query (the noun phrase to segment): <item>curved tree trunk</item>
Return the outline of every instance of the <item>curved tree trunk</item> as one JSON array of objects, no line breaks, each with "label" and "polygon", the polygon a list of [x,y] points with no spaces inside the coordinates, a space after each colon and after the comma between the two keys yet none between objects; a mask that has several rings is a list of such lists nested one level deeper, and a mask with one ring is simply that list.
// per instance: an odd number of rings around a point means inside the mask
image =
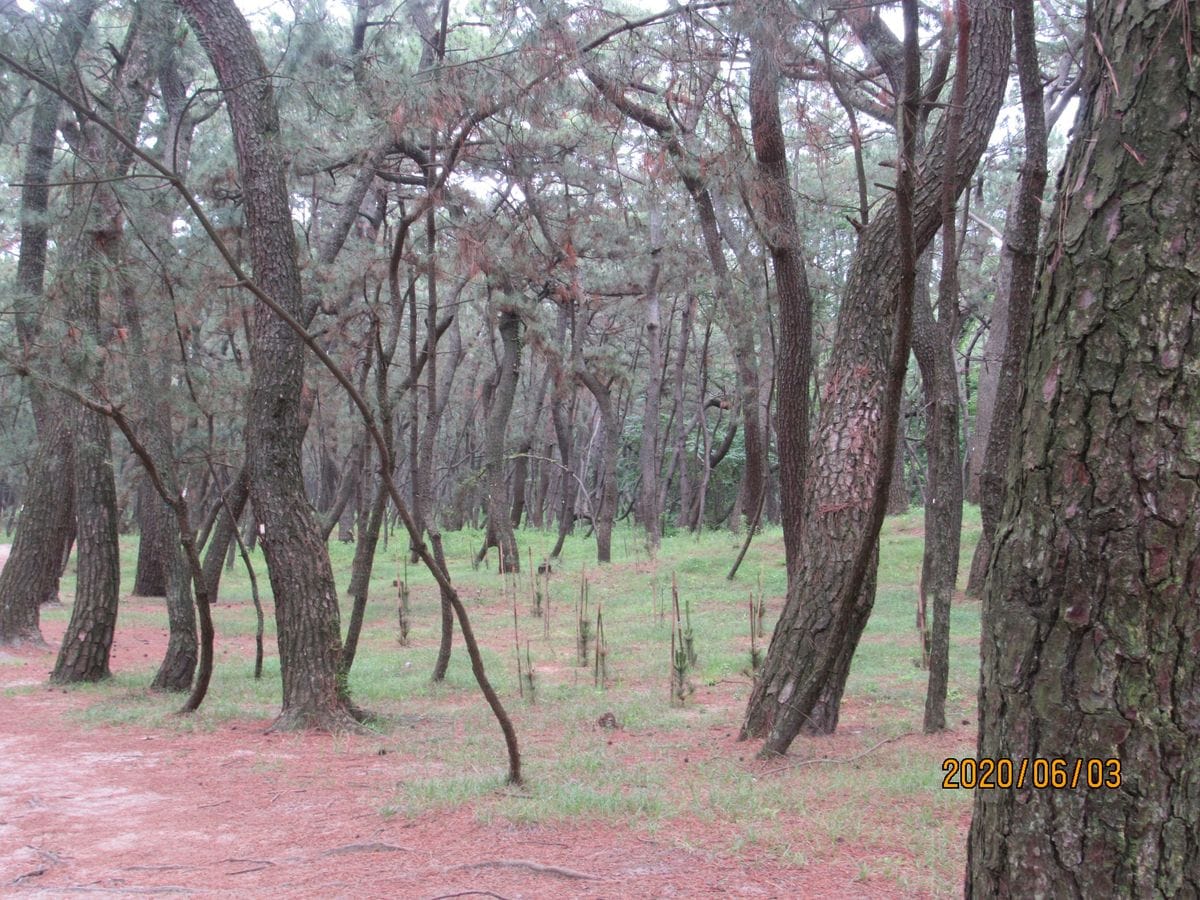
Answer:
[{"label": "curved tree trunk", "polygon": [[1068,790],[1037,790],[1035,768],[1015,790],[976,790],[965,896],[1140,897],[1200,895],[1200,755],[1200,663],[1195,640],[1200,631],[1200,446],[1195,415],[1200,392],[1200,281],[1200,157],[1196,153],[1200,100],[1200,19],[1179,3],[1139,4],[1094,0],[1082,102],[1060,184],[1037,297],[1002,518],[984,593],[979,757],[1013,761],[1019,779],[1023,760],[1063,761]]},{"label": "curved tree trunk", "polygon": [[[881,472],[881,451],[888,426],[881,416],[895,318],[885,301],[897,297],[901,273],[895,261],[902,258],[895,202],[888,202],[863,232],[847,281],[818,423],[810,446],[800,530],[793,540],[787,599],[748,707],[743,737],[770,735],[771,748],[782,752],[813,713],[812,704],[791,696],[800,689],[809,696],[826,695],[832,672],[813,668],[820,659],[841,659],[845,651],[852,654],[858,637],[853,628],[831,634],[833,624],[856,619],[860,609],[870,610],[874,603],[873,577],[863,578],[861,588],[849,597],[855,561],[868,526],[877,482],[888,473]],[[969,47],[971,61],[961,146],[952,162],[954,183],[961,190],[986,146],[1005,89],[1011,33],[1008,3],[972,0],[969,9],[973,24]],[[913,241],[918,255],[929,244],[941,221],[942,172],[947,163],[942,125],[921,165],[912,208]],[[819,655],[805,650],[812,647],[824,648]]]},{"label": "curved tree trunk", "polygon": [[560,373],[551,402],[551,415],[561,463],[560,488],[560,500],[556,543],[550,554],[551,558],[557,558],[561,553],[567,535],[572,531],[575,517],[575,502],[577,487],[574,478],[574,462],[573,443],[571,438],[574,419],[574,402],[564,411],[564,393],[571,380]]},{"label": "curved tree trunk", "polygon": [[[300,448],[304,432],[301,410],[304,358],[303,344],[294,332],[259,300],[256,309],[246,436],[251,498],[257,519],[265,524],[261,537],[275,602],[283,686],[283,706],[275,727],[340,727],[353,723],[337,675],[341,646],[339,607],[327,547],[320,539],[318,524],[306,497],[300,463]],[[248,25],[232,0],[179,0],[199,35],[224,91],[234,137],[245,204],[253,272],[259,287],[304,323],[312,317],[303,299],[281,150],[279,121],[270,77]]]}]

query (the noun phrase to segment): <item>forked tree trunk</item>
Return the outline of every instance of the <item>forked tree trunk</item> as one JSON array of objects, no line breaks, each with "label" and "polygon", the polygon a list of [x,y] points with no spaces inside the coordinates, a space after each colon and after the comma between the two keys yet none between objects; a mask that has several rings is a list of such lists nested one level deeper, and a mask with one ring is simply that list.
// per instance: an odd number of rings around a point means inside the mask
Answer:
[{"label": "forked tree trunk", "polygon": [[1200,203],[1196,124],[1200,117],[1200,17],[1184,3],[1134,4],[1094,0],[1082,99],[1044,254],[1003,512],[984,594],[979,759],[1012,761],[1014,789],[976,790],[965,889],[966,897],[1184,897],[1200,895],[1200,755],[1200,659],[1195,638],[1200,632],[1200,450],[1196,414],[1200,388]]},{"label": "forked tree trunk", "polygon": [[[321,541],[318,523],[305,495],[299,455],[304,429],[300,412],[305,349],[296,334],[260,301],[256,308],[246,435],[251,497],[256,518],[265,525],[261,537],[275,602],[284,701],[276,727],[336,728],[352,724],[347,699],[339,689],[338,666],[341,653],[340,614],[327,546]],[[256,284],[304,324],[312,317],[303,299],[281,150],[279,120],[270,76],[248,24],[232,0],[180,0],[212,63],[223,90],[230,117],[246,209],[250,251]]]},{"label": "forked tree trunk", "polygon": [[[855,562],[868,526],[880,471],[886,426],[881,417],[894,323],[883,302],[898,296],[901,271],[895,261],[901,257],[895,202],[888,202],[863,232],[847,281],[819,419],[810,447],[799,536],[791,542],[788,595],[761,673],[752,694],[742,732],[745,737],[769,735],[770,749],[782,753],[805,723],[814,721],[814,705],[792,695],[799,690],[810,696],[839,700],[844,686],[837,664],[822,672],[813,666],[820,661],[852,656],[861,631],[851,626],[841,633],[831,633],[830,627],[841,619],[851,623],[874,605],[873,577],[865,577],[854,596],[849,596]],[[972,0],[971,62],[960,152],[952,161],[955,186],[965,185],[987,142],[1004,94],[1011,34],[1008,2]],[[920,167],[912,211],[914,247],[918,254],[928,245],[941,221],[941,179],[945,164],[944,126],[940,126]],[[814,646],[823,648],[819,655],[806,650]]]}]

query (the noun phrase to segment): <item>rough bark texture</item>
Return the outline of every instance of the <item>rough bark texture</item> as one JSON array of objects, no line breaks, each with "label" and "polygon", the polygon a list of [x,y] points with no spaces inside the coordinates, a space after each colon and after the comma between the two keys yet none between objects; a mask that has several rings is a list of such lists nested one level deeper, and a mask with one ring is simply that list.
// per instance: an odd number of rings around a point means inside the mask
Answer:
[{"label": "rough bark texture", "polygon": [[[960,329],[958,306],[958,256],[955,211],[957,192],[953,177],[943,180],[941,253],[942,261],[937,300],[938,317],[932,331],[934,339],[928,367],[921,368],[928,400],[926,447],[929,473],[921,589],[923,606],[928,598],[931,616],[928,640],[929,675],[923,727],[927,734],[945,729],[945,704],[949,680],[950,612],[959,566],[963,497],[963,484],[959,435],[959,388],[954,356]],[[956,155],[962,127],[961,114],[969,65],[968,43],[971,24],[964,0],[955,0],[955,18],[958,52],[951,105],[947,113],[947,154]]]},{"label": "rough bark texture", "polygon": [[[73,474],[69,420],[64,402],[32,381],[28,387],[39,443],[8,560],[0,577],[0,645],[27,642],[42,644],[39,623],[40,605],[57,599],[63,560],[74,533]],[[38,352],[49,230],[49,186],[61,99],[47,88],[38,88],[30,125],[21,190],[21,239],[12,309],[23,356],[34,359]],[[65,8],[50,58],[45,61],[46,74],[54,77],[70,68],[88,29],[93,12],[99,4],[94,0],[75,0]]]},{"label": "rough bark texture", "polygon": [[[110,675],[108,664],[118,607],[119,573],[116,496],[108,419],[78,404],[72,411],[75,506],[77,513],[77,574],[75,602],[50,681],[61,683],[102,680]],[[81,227],[68,253],[60,286],[67,299],[66,310],[75,338],[67,353],[71,374],[82,390],[95,395],[103,390],[104,355],[99,346],[100,324],[99,298],[101,274],[99,241],[108,233],[94,227]]]},{"label": "rough bark texture", "polygon": [[102,680],[110,675],[108,663],[117,614],[119,582],[119,562],[117,545],[116,496],[111,457],[111,446],[108,421],[99,414],[78,407],[74,416],[76,507],[79,514],[77,529],[77,582],[75,602],[50,681],[61,683]]},{"label": "rough bark texture", "polygon": [[[118,515],[109,420],[100,414],[77,404],[73,412],[75,510],[77,517],[77,576],[75,602],[51,679],[60,683],[101,680],[109,675],[108,661],[116,619],[119,593]],[[101,291],[111,292],[120,272],[110,271],[121,256],[123,216],[112,186],[79,184],[72,187],[72,214],[67,231],[69,238],[57,284],[65,307],[67,376],[84,395],[105,397],[107,346],[111,330],[101,312]],[[111,110],[114,125],[127,139],[137,134],[144,115],[151,84],[168,46],[165,40],[170,21],[166,2],[145,0],[136,7],[105,105]],[[132,156],[115,139],[86,124],[78,139],[78,154],[88,161],[90,173],[119,177],[127,170]]]},{"label": "rough bark texture", "polygon": [[1141,3],[1095,0],[1080,113],[1059,188],[1032,325],[1016,441],[1007,472],[1010,483],[984,596],[979,756],[983,758],[1035,759],[1080,759],[1117,760],[1121,786],[1108,788],[981,790],[975,793],[966,896],[1137,897],[1200,895],[1200,691],[1200,435],[1196,413],[1200,405],[1200,155],[1200,58],[1200,19],[1182,3]]},{"label": "rough bark texture", "polygon": [[[73,442],[70,416],[61,413],[42,432],[29,483],[23,496],[23,505],[14,535],[10,557],[0,573],[0,645],[13,645],[23,643],[42,644],[39,622],[40,605],[57,599],[63,559],[69,537],[73,534]],[[67,497],[62,496],[64,482],[67,488]]]},{"label": "rough bark texture", "polygon": [[[318,524],[305,495],[300,454],[304,425],[301,415],[304,351],[300,338],[259,300],[256,305],[246,436],[251,498],[257,520],[265,524],[261,536],[274,598],[283,686],[283,705],[277,726],[334,728],[352,724],[337,676],[341,645],[338,601],[326,545],[320,539]],[[180,0],[212,63],[223,90],[230,117],[246,209],[250,253],[255,279],[262,290],[304,323],[312,315],[303,299],[281,150],[279,122],[270,76],[246,21],[232,0]]]},{"label": "rough bark texture", "polygon": [[174,522],[174,514],[161,499],[148,479],[143,479],[137,487],[137,514],[139,533],[138,554],[132,593],[137,596],[167,596],[167,573],[171,563],[171,557],[177,549],[177,543],[169,533],[169,523]]},{"label": "rough bark texture", "polygon": [[1005,230],[1005,245],[993,323],[1000,314],[1006,323],[1001,365],[996,377],[990,409],[987,443],[977,470],[973,464],[971,473],[979,479],[982,530],[972,563],[967,591],[977,596],[982,590],[1003,500],[1008,455],[1017,420],[1020,380],[1029,335],[1031,299],[1036,288],[1037,250],[1041,219],[1041,200],[1047,177],[1047,140],[1041,76],[1032,17],[1023,0],[1015,8],[1014,20],[1017,66],[1021,84],[1026,153],[1018,178],[1015,198]]},{"label": "rough bark texture", "polygon": [[[901,515],[907,513],[910,507],[909,489],[905,475],[905,457],[904,450],[906,439],[906,417],[902,408],[901,418],[898,424],[898,449],[893,461],[893,469],[887,511],[888,515]],[[917,338],[914,332],[914,345]]]},{"label": "rough bark texture", "polygon": [[[864,579],[860,597],[846,597],[849,574],[866,529],[877,480],[885,476],[880,470],[880,451],[885,430],[881,412],[894,321],[886,302],[898,295],[900,251],[895,204],[889,201],[862,234],[847,282],[818,422],[810,447],[800,534],[793,540],[787,599],[760,676],[753,690],[742,735],[761,736],[771,731],[781,710],[787,709],[787,722],[813,721],[813,708],[802,708],[791,698],[798,686],[812,679],[815,656],[803,648],[840,643],[852,654],[858,634],[830,632],[849,603],[855,607],[850,622],[874,604],[873,578]],[[961,190],[983,151],[1003,97],[1011,35],[1009,3],[974,0],[968,5],[975,26],[970,37],[971,62],[961,146],[953,162],[955,183]],[[913,230],[916,253],[927,247],[941,221],[941,180],[945,164],[944,128],[940,125],[919,168],[913,207]],[[839,697],[842,686],[829,684],[821,694]],[[783,747],[792,739],[781,733],[772,737],[772,744]]]},{"label": "rough bark texture", "polygon": [[759,10],[753,27],[750,78],[750,108],[753,143],[758,169],[758,188],[762,206],[763,230],[774,268],[779,305],[781,351],[777,362],[778,396],[777,428],[779,451],[781,515],[784,523],[785,550],[790,568],[801,524],[803,491],[809,436],[809,385],[811,377],[812,308],[796,220],[779,107],[776,39],[782,33],[781,10],[773,5],[766,10]]}]

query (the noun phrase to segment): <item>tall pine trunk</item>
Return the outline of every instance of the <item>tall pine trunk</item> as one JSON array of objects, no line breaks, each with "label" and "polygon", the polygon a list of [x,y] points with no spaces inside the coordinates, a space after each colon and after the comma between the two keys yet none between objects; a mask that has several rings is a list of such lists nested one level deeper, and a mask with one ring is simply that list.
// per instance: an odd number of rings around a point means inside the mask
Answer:
[{"label": "tall pine trunk", "polygon": [[1036,761],[1065,762],[1066,790],[1035,789],[1036,767],[1015,790],[977,790],[968,851],[967,897],[1137,897],[1200,896],[1200,655],[1200,438],[1196,414],[1200,398],[1200,160],[1197,127],[1200,116],[1200,17],[1183,2],[1144,4],[1094,0],[1082,102],[1063,173],[1032,316],[1032,328],[1003,512],[984,593],[979,758]]},{"label": "tall pine trunk", "polygon": [[[1037,252],[1041,219],[1041,200],[1047,177],[1047,133],[1038,53],[1033,37],[1021,32],[1024,16],[1015,16],[1017,66],[1020,79],[1026,148],[1009,217],[1006,221],[1005,242],[994,320],[1001,316],[1005,321],[1000,367],[993,387],[986,443],[978,467],[972,466],[972,475],[978,479],[982,529],[972,562],[967,591],[978,596],[982,590],[1003,501],[1005,469],[1017,417],[1022,366],[1030,328],[1030,303],[1036,287]],[[1036,26],[1032,23],[1023,23],[1028,30]]]},{"label": "tall pine trunk", "polygon": [[[40,605],[57,599],[63,561],[74,535],[73,464],[68,408],[64,400],[53,396],[43,386],[30,382],[29,392],[39,444],[14,534],[9,558],[0,576],[0,645],[28,642],[43,644],[39,624]],[[62,102],[52,90],[39,87],[36,91],[21,187],[20,237],[13,308],[15,324],[23,355],[32,359],[38,352],[49,236],[49,181]],[[70,69],[88,28],[98,0],[74,0],[65,7],[51,55],[42,68],[49,77]]]},{"label": "tall pine trunk", "polygon": [[[304,489],[300,451],[305,427],[301,411],[304,359],[304,345],[290,327],[261,302],[256,302],[246,436],[251,498],[256,519],[263,523],[261,538],[275,602],[284,701],[276,727],[336,728],[353,722],[337,676],[341,652],[340,613],[328,552]],[[299,321],[307,324],[314,310],[303,298],[280,142],[280,127],[271,78],[249,26],[232,0],[180,0],[212,63],[224,93],[232,128],[246,211],[251,261],[256,284]]]}]

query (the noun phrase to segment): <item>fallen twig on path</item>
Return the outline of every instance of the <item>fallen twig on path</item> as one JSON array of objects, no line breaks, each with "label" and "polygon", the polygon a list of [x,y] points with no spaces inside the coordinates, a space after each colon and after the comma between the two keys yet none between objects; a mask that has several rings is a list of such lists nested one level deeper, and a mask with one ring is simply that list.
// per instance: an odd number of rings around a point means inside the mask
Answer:
[{"label": "fallen twig on path", "polygon": [[881,741],[861,753],[845,758],[812,758],[799,760],[766,770],[760,774],[764,776],[771,775],[810,764],[848,764],[860,760],[882,747],[886,745],[917,734],[919,732],[911,731]]}]

